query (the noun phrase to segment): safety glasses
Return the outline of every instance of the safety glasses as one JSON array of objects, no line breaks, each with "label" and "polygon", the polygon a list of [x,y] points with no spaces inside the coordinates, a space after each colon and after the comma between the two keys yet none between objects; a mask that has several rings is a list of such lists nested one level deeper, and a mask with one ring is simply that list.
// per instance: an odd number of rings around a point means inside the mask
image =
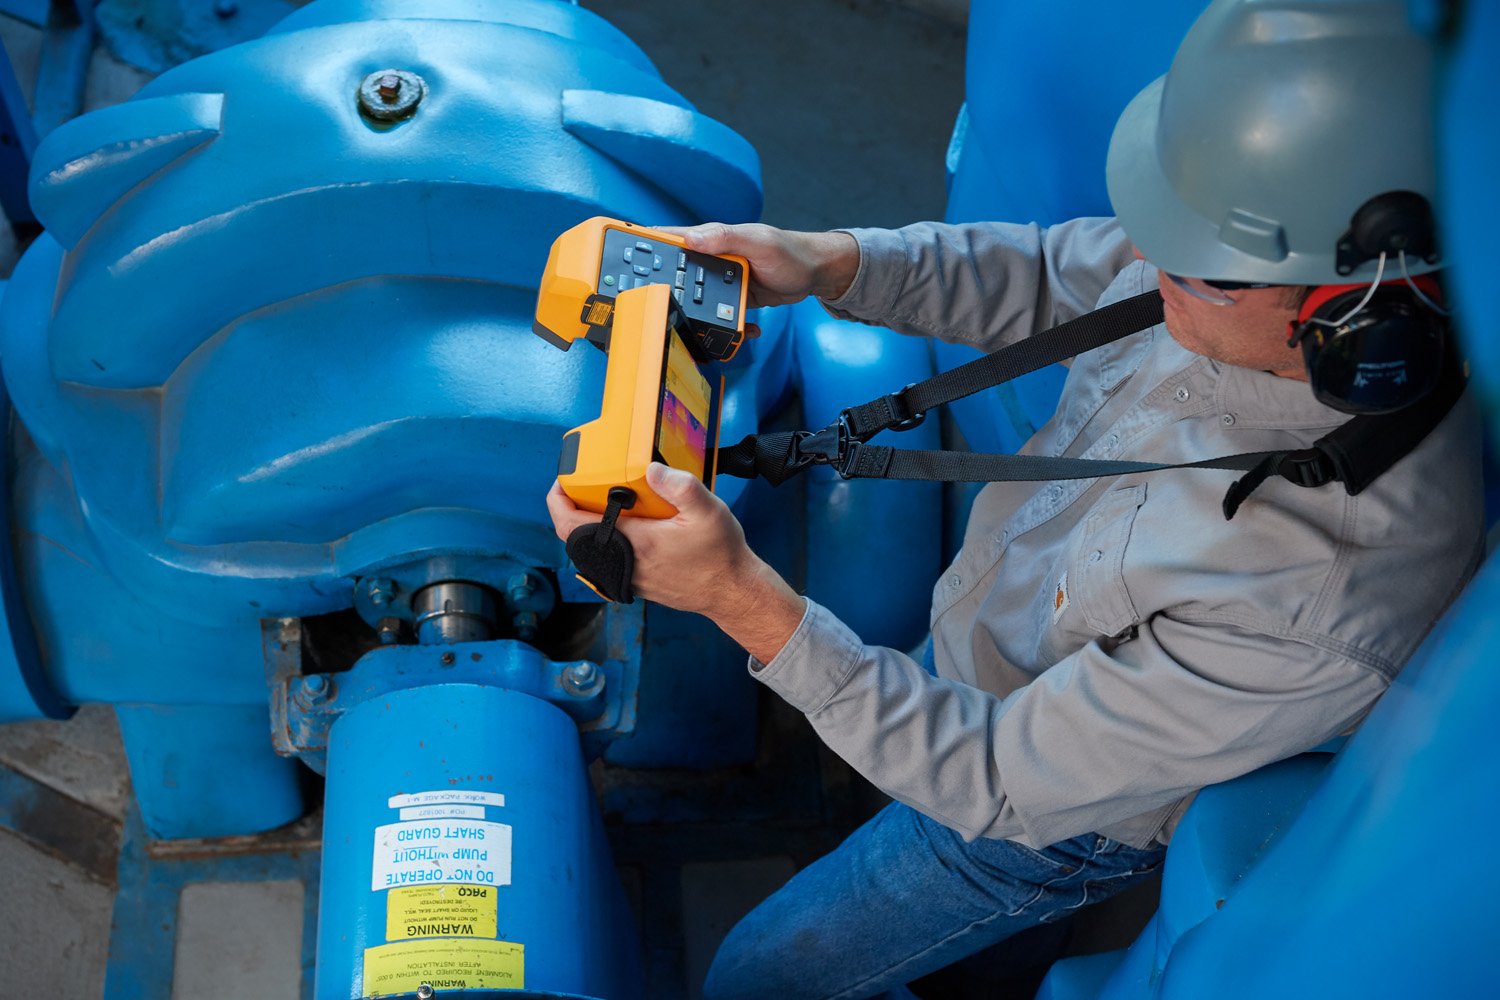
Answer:
[{"label": "safety glasses", "polygon": [[1254,283],[1212,280],[1180,276],[1164,271],[1159,272],[1189,295],[1201,300],[1215,305],[1226,306],[1234,305],[1238,300],[1238,293],[1248,290],[1275,287],[1272,283]]}]

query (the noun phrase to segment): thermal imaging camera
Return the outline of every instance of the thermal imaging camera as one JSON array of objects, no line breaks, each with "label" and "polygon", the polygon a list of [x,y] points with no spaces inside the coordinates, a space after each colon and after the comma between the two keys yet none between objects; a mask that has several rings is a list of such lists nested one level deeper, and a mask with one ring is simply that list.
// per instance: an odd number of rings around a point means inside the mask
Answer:
[{"label": "thermal imaging camera", "polygon": [[748,264],[743,258],[692,252],[668,234],[601,217],[586,221],[562,234],[553,244],[540,286],[534,332],[565,351],[584,338],[608,354],[600,417],[564,434],[559,462],[559,482],[564,493],[581,509],[604,514],[604,522],[576,530],[567,547],[584,583],[608,599],[629,602],[633,554],[626,540],[613,529],[619,515],[667,518],[677,511],[648,487],[644,474],[652,460],[693,473],[711,490],[714,484],[723,378],[712,365],[730,359],[743,343]]}]

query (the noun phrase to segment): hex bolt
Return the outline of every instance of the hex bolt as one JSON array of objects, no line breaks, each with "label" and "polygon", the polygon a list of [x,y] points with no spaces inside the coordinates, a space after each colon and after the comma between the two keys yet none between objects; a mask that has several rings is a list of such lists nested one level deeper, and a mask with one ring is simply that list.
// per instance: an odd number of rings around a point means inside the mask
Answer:
[{"label": "hex bolt", "polygon": [[539,617],[535,612],[523,611],[515,614],[511,620],[518,639],[527,642],[532,641],[536,636],[539,624]]},{"label": "hex bolt", "polygon": [[456,657],[454,653],[450,652],[444,652],[441,657],[441,664],[446,667],[451,666],[455,663]]},{"label": "hex bolt", "polygon": [[366,582],[366,592],[372,604],[377,608],[384,607],[392,602],[395,596],[395,584],[388,578],[372,578]]},{"label": "hex bolt", "polygon": [[427,983],[421,983],[416,989],[415,994],[418,1000],[431,1000],[435,992],[432,986]]},{"label": "hex bolt", "polygon": [[399,642],[402,624],[401,619],[397,617],[391,616],[381,618],[377,625],[377,636],[381,645],[394,645]]},{"label": "hex bolt", "polygon": [[507,591],[510,601],[514,604],[523,604],[531,598],[536,592],[536,585],[530,574],[523,573],[512,576],[507,583]]},{"label": "hex bolt", "polygon": [[427,94],[427,85],[421,76],[406,70],[390,68],[370,73],[361,81],[356,95],[359,111],[367,118],[378,123],[392,123],[413,115]]},{"label": "hex bolt", "polygon": [[299,680],[299,687],[298,698],[309,706],[321,704],[330,698],[330,686],[327,678],[321,674],[303,675]]},{"label": "hex bolt", "polygon": [[563,670],[562,685],[567,694],[578,697],[589,697],[597,693],[604,685],[604,674],[592,661],[581,661],[570,665]]}]

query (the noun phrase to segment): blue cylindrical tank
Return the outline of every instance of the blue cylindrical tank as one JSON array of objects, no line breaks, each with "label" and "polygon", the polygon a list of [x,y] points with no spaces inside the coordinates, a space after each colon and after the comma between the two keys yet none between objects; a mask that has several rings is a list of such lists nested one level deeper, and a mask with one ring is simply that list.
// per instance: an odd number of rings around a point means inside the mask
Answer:
[{"label": "blue cylindrical tank", "polygon": [[560,709],[524,694],[471,684],[445,684],[400,691],[368,701],[341,717],[330,733],[319,910],[317,1000],[340,1000],[412,992],[425,981],[445,996],[448,989],[525,989],[529,992],[624,1000],[640,996],[640,974],[632,925],[592,796],[574,722]]}]

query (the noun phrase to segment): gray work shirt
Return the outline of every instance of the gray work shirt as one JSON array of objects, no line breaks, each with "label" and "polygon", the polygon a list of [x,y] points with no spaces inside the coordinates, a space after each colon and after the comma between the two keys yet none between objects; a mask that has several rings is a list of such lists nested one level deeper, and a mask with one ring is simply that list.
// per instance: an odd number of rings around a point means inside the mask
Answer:
[{"label": "gray work shirt", "polygon": [[[1226,523],[1220,504],[1234,471],[1180,470],[1071,482],[990,484],[977,497],[960,553],[934,587],[931,620],[937,678],[900,651],[869,646],[815,602],[781,653],[754,674],[805,714],[828,745],[884,791],[965,835],[1011,839],[1036,848],[1092,831],[1141,847],[1166,840],[1195,791],[1312,747],[1357,725],[1470,575],[1483,549],[1477,416],[1467,396],[1423,444],[1357,497],[1337,485],[1305,490],[1273,476]],[[1057,226],[919,224],[896,231],[852,231],[862,250],[858,274],[845,296],[826,304],[835,315],[990,350],[1156,285],[1156,270],[1137,260],[1113,219],[1084,219]],[[1025,453],[1180,462],[1241,452],[1305,447],[1349,417],[1317,402],[1306,384],[1191,354],[1159,326],[1075,359],[1054,417],[1026,444]]]}]

